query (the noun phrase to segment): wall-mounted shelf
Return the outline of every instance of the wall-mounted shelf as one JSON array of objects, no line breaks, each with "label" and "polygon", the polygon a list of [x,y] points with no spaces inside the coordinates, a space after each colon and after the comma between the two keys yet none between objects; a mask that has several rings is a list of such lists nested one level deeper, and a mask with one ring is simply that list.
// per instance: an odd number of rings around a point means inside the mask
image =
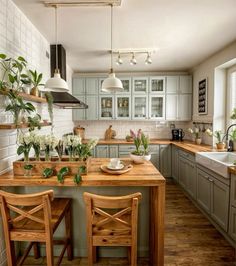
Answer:
[{"label": "wall-mounted shelf", "polygon": [[[10,123],[8,124],[0,124],[0,130],[11,129],[16,129],[16,125],[14,123]],[[19,125],[18,128],[28,128],[29,126],[29,124],[27,123],[23,123]],[[48,123],[42,122],[44,123],[40,123],[40,126],[43,127],[47,126],[51,126],[51,123],[47,122]]]},{"label": "wall-mounted shelf", "polygon": [[[20,96],[25,100],[34,102],[39,103],[47,103],[47,102],[46,98],[39,97],[31,95],[26,93],[20,92],[19,95]],[[3,91],[5,92],[1,92],[2,95],[7,95],[7,91]]]}]

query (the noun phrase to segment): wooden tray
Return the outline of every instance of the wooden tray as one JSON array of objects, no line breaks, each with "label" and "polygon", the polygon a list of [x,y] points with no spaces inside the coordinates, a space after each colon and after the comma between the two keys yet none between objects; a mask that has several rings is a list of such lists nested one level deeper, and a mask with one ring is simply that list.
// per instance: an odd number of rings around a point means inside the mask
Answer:
[{"label": "wooden tray", "polygon": [[133,165],[131,164],[127,165],[125,165],[123,169],[119,170],[111,170],[107,168],[107,165],[101,165],[100,167],[102,171],[110,174],[116,175],[120,175],[125,173],[129,171],[133,168]]}]

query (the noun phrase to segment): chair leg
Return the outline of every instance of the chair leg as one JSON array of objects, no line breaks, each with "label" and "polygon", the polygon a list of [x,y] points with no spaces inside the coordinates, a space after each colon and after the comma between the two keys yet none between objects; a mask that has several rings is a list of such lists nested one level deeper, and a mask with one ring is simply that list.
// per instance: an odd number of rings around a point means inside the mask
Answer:
[{"label": "chair leg", "polygon": [[35,242],[33,243],[34,257],[36,259],[37,259],[41,257],[39,245],[39,243]]},{"label": "chair leg", "polygon": [[68,259],[70,262],[73,258],[73,246],[72,241],[73,243],[72,236],[72,217],[71,204],[68,210],[65,215],[65,222],[66,238],[68,239],[67,254]]},{"label": "chair leg", "polygon": [[53,242],[51,241],[46,240],[46,252],[47,262],[47,266],[53,266],[54,262],[53,253]]},{"label": "chair leg", "polygon": [[93,262],[94,254],[93,256],[94,247],[92,246],[92,242],[91,244],[88,244],[88,266],[93,266]]},{"label": "chair leg", "polygon": [[132,246],[131,249],[131,266],[137,266],[137,247],[136,246]]},{"label": "chair leg", "polygon": [[131,247],[129,245],[128,250],[128,263],[131,264]]},{"label": "chair leg", "polygon": [[97,261],[97,247],[95,246],[93,246],[93,255],[92,253],[93,259],[93,263],[96,263]]},{"label": "chair leg", "polygon": [[10,266],[15,266],[16,264],[15,248],[14,243],[13,241],[6,241],[6,245],[7,261],[7,265]]}]

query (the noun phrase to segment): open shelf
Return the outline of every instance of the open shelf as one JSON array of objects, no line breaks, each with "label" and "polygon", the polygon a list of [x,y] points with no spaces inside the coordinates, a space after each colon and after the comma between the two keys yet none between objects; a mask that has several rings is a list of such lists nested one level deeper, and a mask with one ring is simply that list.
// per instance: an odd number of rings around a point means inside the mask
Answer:
[{"label": "open shelf", "polygon": [[[31,95],[26,93],[20,92],[19,95],[20,96],[25,100],[34,102],[39,103],[47,103],[47,102],[46,98],[39,97]],[[1,94],[6,95],[7,93],[7,91],[3,91],[5,92],[1,92]]]},{"label": "open shelf", "polygon": [[[7,129],[16,129],[16,125],[13,123],[9,123],[11,124],[0,124],[0,130]],[[19,125],[18,128],[27,128],[29,127],[28,123],[23,123]],[[43,127],[47,126],[51,126],[51,123],[47,122],[47,123],[44,122],[39,124],[41,125],[39,126]]]}]

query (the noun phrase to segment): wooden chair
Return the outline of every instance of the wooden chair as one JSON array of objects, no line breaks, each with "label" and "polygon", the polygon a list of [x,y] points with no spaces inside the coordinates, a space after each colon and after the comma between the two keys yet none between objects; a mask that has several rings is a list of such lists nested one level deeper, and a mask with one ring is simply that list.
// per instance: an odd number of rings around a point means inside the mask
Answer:
[{"label": "wooden chair", "polygon": [[[68,260],[72,260],[73,254],[71,224],[71,199],[67,198],[57,198],[53,199],[53,190],[49,190],[44,192],[32,194],[27,194],[23,195],[8,193],[0,190],[0,204],[6,245],[7,259],[8,266],[22,265],[33,245],[34,247],[34,253],[36,258],[40,257],[38,246],[38,242],[44,242],[46,245],[47,266],[51,266],[54,265],[53,260],[53,244],[65,244],[59,257],[57,265],[60,265],[62,259],[67,248]],[[26,241],[30,243],[18,263],[16,261],[14,245],[14,241]],[[64,240],[53,241],[53,234],[64,217],[65,217],[66,236]]]},{"label": "wooden chair", "polygon": [[138,204],[142,197],[141,193],[137,193],[125,196],[111,197],[91,194],[86,192],[84,194],[84,200],[86,205],[87,221],[87,235],[88,257],[88,265],[91,266],[96,260],[96,246],[125,246],[130,247],[129,252],[129,258],[131,262],[131,266],[137,265],[137,233],[138,211]]}]

